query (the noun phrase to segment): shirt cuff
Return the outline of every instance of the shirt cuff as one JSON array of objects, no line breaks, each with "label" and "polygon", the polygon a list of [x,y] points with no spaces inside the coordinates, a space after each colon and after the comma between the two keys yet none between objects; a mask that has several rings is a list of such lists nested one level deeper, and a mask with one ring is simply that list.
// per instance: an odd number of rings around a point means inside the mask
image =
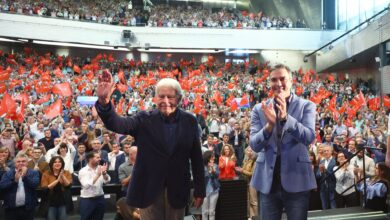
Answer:
[{"label": "shirt cuff", "polygon": [[265,139],[269,139],[272,133],[269,133],[266,128],[267,127],[264,127],[263,132],[263,134]]}]

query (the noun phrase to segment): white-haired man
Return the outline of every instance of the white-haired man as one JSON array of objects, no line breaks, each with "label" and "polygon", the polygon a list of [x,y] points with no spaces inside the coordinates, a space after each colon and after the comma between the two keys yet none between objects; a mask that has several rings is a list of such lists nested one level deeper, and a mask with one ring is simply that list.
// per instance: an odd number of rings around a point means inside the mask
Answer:
[{"label": "white-haired man", "polygon": [[131,117],[120,117],[115,111],[110,101],[115,86],[111,75],[107,70],[100,76],[97,90],[98,100],[95,105],[98,113],[107,128],[117,133],[134,136],[138,147],[137,160],[133,169],[132,176],[127,194],[127,203],[131,206],[141,208],[141,219],[146,220],[164,219],[169,220],[182,220],[184,216],[184,209],[188,202],[191,178],[190,171],[190,159],[194,183],[194,190],[195,206],[200,207],[205,196],[204,170],[197,121],[193,115],[180,109],[179,104],[182,98],[181,86],[176,80],[167,78],[161,80],[157,83],[155,93],[157,109],[150,111],[142,111]]}]

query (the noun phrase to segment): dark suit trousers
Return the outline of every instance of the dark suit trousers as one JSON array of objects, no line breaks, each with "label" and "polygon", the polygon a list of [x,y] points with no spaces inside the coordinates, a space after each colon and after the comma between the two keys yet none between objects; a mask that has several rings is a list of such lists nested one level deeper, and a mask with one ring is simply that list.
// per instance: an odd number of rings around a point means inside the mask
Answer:
[{"label": "dark suit trousers", "polygon": [[355,192],[345,196],[341,195],[336,192],[335,191],[335,195],[336,207],[338,208],[353,207],[358,206],[360,205],[359,200],[359,198],[357,192]]},{"label": "dark suit trousers", "polygon": [[9,208],[5,209],[5,220],[33,220],[34,218],[34,214],[35,208],[28,210],[23,206],[21,207],[13,208]]}]

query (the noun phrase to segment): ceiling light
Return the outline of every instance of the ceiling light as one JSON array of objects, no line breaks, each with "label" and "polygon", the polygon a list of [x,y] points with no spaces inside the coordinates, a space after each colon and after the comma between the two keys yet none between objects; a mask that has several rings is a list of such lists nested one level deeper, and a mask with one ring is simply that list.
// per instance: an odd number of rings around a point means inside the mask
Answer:
[{"label": "ceiling light", "polygon": [[138,49],[139,52],[152,52],[171,53],[219,53],[225,51],[223,50],[218,50],[196,49],[183,49],[159,48],[150,48],[146,49],[147,48],[143,49]]},{"label": "ceiling light", "polygon": [[260,52],[257,50],[247,50],[237,49],[239,50],[234,50],[226,52],[229,54],[256,54]]},{"label": "ceiling light", "polygon": [[124,47],[110,46],[91,45],[87,44],[79,44],[71,43],[61,42],[43,41],[35,40],[32,42],[36,44],[49,45],[57,46],[72,47],[86,48],[93,49],[111,50],[122,51],[129,51],[129,49]]}]

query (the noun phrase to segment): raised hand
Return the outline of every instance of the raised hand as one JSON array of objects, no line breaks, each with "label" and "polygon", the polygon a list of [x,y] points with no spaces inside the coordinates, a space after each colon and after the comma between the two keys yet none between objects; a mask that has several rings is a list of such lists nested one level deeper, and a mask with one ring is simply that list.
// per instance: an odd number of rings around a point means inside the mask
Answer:
[{"label": "raised hand", "polygon": [[102,172],[108,171],[107,170],[108,166],[107,163],[104,163],[101,167],[100,165],[101,171]]},{"label": "raised hand", "polygon": [[276,106],[278,110],[278,118],[281,119],[285,119],[287,115],[287,105],[284,95],[280,94],[275,97],[276,105]]},{"label": "raised hand", "polygon": [[275,125],[276,121],[276,115],[273,104],[271,102],[268,106],[263,100],[261,107],[261,108],[266,119],[268,123],[269,124],[273,127]]},{"label": "raised hand", "polygon": [[108,70],[104,70],[102,74],[98,77],[98,85],[97,90],[98,102],[102,105],[108,105],[110,101],[110,98],[115,88],[115,83],[114,85],[113,79],[111,74]]}]

